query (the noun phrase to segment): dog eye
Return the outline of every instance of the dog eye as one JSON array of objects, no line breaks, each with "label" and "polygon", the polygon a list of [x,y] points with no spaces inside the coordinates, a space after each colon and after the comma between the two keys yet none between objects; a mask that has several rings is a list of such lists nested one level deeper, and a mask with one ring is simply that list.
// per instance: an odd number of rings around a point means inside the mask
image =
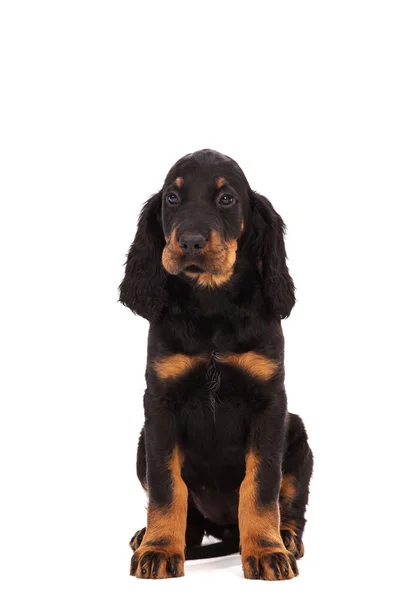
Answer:
[{"label": "dog eye", "polygon": [[231,195],[225,194],[221,196],[221,197],[219,200],[219,204],[221,204],[225,206],[227,206],[233,203],[233,198]]},{"label": "dog eye", "polygon": [[171,193],[166,196],[166,198],[167,202],[172,205],[174,205],[178,204],[179,200],[178,196],[176,194],[172,193]]}]

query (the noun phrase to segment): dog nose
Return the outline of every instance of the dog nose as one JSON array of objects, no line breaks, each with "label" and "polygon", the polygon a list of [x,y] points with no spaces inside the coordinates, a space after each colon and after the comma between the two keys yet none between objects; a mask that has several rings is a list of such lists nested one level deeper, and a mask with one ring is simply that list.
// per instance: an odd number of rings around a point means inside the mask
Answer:
[{"label": "dog nose", "polygon": [[206,243],[206,239],[203,235],[199,234],[182,234],[179,239],[179,245],[182,250],[184,254],[191,255],[197,254],[204,248]]}]

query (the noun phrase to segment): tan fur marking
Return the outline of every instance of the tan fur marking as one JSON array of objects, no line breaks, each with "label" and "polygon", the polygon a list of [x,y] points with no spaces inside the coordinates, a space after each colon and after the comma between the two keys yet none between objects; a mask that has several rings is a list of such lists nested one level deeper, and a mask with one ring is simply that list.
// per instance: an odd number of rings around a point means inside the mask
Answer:
[{"label": "tan fur marking", "polygon": [[187,508],[187,487],[181,476],[181,468],[183,461],[182,453],[176,448],[173,452],[168,466],[172,479],[172,501],[170,507],[153,507],[149,506],[146,533],[143,540],[145,546],[146,538],[151,541],[152,539],[165,538],[170,539],[172,544],[184,547],[185,539]]},{"label": "tan fur marking", "polygon": [[226,241],[223,240],[218,232],[213,229],[210,233],[209,238],[204,248],[199,253],[208,257],[207,265],[208,269],[211,272],[225,273],[232,268],[236,260],[237,242],[235,239]]},{"label": "tan fur marking", "polygon": [[166,271],[172,274],[178,274],[180,270],[179,265],[179,261],[183,256],[183,252],[179,245],[176,234],[176,229],[174,229],[169,237],[166,237],[166,245],[163,250],[162,255],[162,263]]},{"label": "tan fur marking", "polygon": [[229,364],[245,371],[254,377],[260,380],[265,381],[269,380],[278,370],[278,363],[259,353],[251,351],[242,354],[218,355],[217,361]]},{"label": "tan fur marking", "polygon": [[226,258],[225,260],[227,265],[232,266],[233,266],[236,260],[236,255],[238,244],[237,245],[237,240],[231,240],[226,243],[228,249]]},{"label": "tan fur marking", "polygon": [[202,356],[190,356],[180,353],[156,359],[153,362],[153,366],[159,378],[164,380],[165,379],[176,378],[180,377],[199,364],[207,360]]},{"label": "tan fur marking", "polygon": [[285,474],[282,478],[280,488],[280,501],[285,504],[289,504],[293,499],[296,493],[296,481],[294,477],[289,474]]},{"label": "tan fur marking", "polygon": [[[176,554],[180,555],[183,561],[184,557],[185,538],[187,514],[187,504],[188,492],[187,487],[182,478],[181,473],[181,469],[183,462],[183,457],[178,448],[175,448],[168,464],[168,470],[170,471],[172,482],[172,503],[167,507],[149,506],[147,516],[147,524],[146,531],[141,545],[136,551],[139,556],[139,565],[136,574],[139,577],[140,563],[140,555],[149,551],[159,552],[171,557]],[[161,539],[168,540],[168,545],[158,546],[147,543],[157,539]],[[157,578],[162,578],[166,576],[165,572],[161,570]],[[183,575],[183,562],[182,565],[182,571],[178,574]]]},{"label": "tan fur marking", "polygon": [[281,522],[280,530],[283,531],[285,530],[290,532],[290,534],[294,537],[298,536],[297,535],[296,531],[289,526],[286,522],[282,523]]},{"label": "tan fur marking", "polygon": [[249,551],[253,546],[257,545],[257,540],[261,538],[276,543],[277,548],[281,549],[282,545],[282,541],[280,535],[280,517],[278,505],[277,503],[267,507],[262,507],[258,506],[256,495],[256,477],[259,464],[259,458],[254,452],[250,451],[246,457],[246,473],[240,488],[239,501],[239,517],[240,539],[241,547]]},{"label": "tan fur marking", "polygon": [[297,536],[297,525],[295,520],[293,519],[287,519],[289,520],[282,521],[281,526],[280,525],[281,530],[288,530],[293,534],[291,535]]},{"label": "tan fur marking", "polygon": [[[217,287],[228,280],[233,275],[233,267],[236,260],[237,240],[231,240],[227,241],[223,240],[217,231],[213,230],[210,234],[209,238],[204,248],[200,251],[199,256],[204,273],[188,273],[184,271],[191,279],[198,280],[200,286]],[[191,264],[197,264],[195,256],[192,263],[190,257],[185,257],[183,252],[179,245],[176,234],[175,228],[169,237],[166,236],[166,245],[163,250],[162,257],[162,263],[166,271],[173,275],[177,275],[184,269]]]},{"label": "tan fur marking", "polygon": [[285,545],[289,551],[293,553],[297,550],[296,543],[296,535],[291,531],[283,527],[281,527],[281,532],[284,532],[285,538],[286,536],[287,541]]},{"label": "tan fur marking", "polygon": [[175,181],[175,183],[178,189],[180,189],[182,187],[183,183],[183,178],[181,177],[177,177]]},{"label": "tan fur marking", "polygon": [[193,273],[189,271],[184,271],[185,275],[196,282],[201,287],[216,288],[224,284],[232,277],[234,270],[234,264],[236,260],[237,240],[232,240],[226,241],[222,240],[218,232],[213,229],[205,246],[199,254],[206,257],[205,267],[207,270],[201,273]]},{"label": "tan fur marking", "polygon": [[303,542],[298,540],[297,533],[297,522],[293,519],[286,520],[282,520],[280,528],[282,537],[284,536],[286,540],[286,546],[289,551],[293,553],[296,558],[301,558],[304,554],[304,546]]},{"label": "tan fur marking", "polygon": [[223,177],[219,177],[218,179],[217,177],[216,184],[217,188],[220,189],[225,185],[225,179]]},{"label": "tan fur marking", "polygon": [[192,279],[196,280],[196,283],[201,287],[205,287],[214,288],[219,287],[228,281],[231,277],[233,273],[233,269],[232,269],[226,273],[219,275],[215,275],[211,273],[196,273],[186,272],[185,275]]},{"label": "tan fur marking", "polygon": [[[280,533],[280,514],[278,502],[272,503],[268,506],[260,506],[257,500],[257,475],[260,464],[260,458],[251,450],[246,457],[246,473],[240,488],[239,499],[239,521],[241,556],[245,578],[253,578],[253,570],[252,565],[261,565],[262,573],[259,572],[257,578],[270,580],[283,579],[290,579],[295,576],[290,563],[292,555],[284,546]],[[271,566],[268,559],[269,555],[275,555],[275,563],[280,565],[277,573]],[[262,545],[263,541],[269,545]],[[284,575],[284,569],[288,570]]]}]

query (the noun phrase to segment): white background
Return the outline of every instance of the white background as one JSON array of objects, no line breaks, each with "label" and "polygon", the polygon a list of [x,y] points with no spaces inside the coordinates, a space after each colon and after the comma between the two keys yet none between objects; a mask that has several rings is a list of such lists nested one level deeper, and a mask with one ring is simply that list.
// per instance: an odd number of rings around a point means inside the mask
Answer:
[{"label": "white background", "polygon": [[[117,2],[17,2],[2,2],[0,16],[1,96],[1,342],[2,346],[1,487],[1,562],[3,598],[85,598],[191,597],[197,594],[287,598],[345,597],[369,592],[393,599],[398,592],[398,355],[398,295],[399,111],[399,23],[396,2]],[[287,248],[299,303],[284,326],[287,352],[287,387],[290,409],[304,417],[316,459],[300,578],[285,583],[244,581],[238,556],[187,566],[183,580],[139,581],[128,576],[131,535],[145,524],[145,498],[135,476],[136,445],[142,419],[147,323],[117,303],[117,289],[141,204],[161,186],[167,170],[183,154],[208,146],[236,158],[254,188],[269,197],[288,225]]]}]

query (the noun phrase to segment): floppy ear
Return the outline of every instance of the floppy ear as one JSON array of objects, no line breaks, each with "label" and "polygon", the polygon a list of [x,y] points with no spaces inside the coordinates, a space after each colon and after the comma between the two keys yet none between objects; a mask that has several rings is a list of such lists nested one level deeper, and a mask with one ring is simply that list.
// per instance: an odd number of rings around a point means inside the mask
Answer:
[{"label": "floppy ear", "polygon": [[139,218],[137,232],[133,243],[130,248],[127,258],[125,276],[119,288],[120,292],[120,302],[129,308],[135,313],[150,321],[156,321],[167,301],[167,294],[165,286],[167,275],[161,263],[162,251],[165,245],[161,222],[161,199],[162,195],[161,191],[149,199],[144,205]]},{"label": "floppy ear", "polygon": [[254,249],[256,254],[256,260],[259,265],[264,285],[264,293],[270,311],[281,319],[288,317],[295,303],[295,288],[286,264],[286,254],[284,241],[285,227],[284,222],[268,200],[263,196],[255,192],[251,192],[251,198],[253,206]]}]

